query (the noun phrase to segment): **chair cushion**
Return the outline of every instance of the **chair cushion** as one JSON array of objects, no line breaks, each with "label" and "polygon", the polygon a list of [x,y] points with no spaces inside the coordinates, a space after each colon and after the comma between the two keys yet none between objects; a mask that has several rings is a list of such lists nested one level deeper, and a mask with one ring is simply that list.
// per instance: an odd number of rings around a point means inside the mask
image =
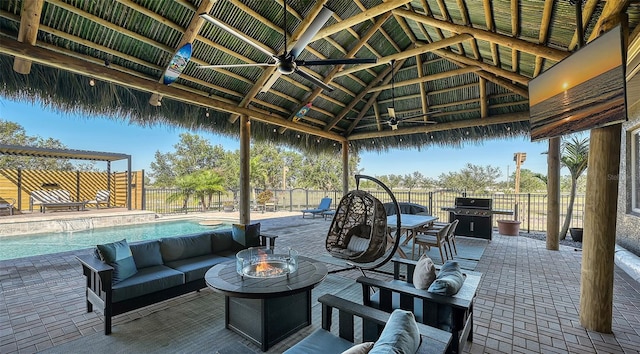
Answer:
[{"label": "chair cushion", "polygon": [[368,247],[369,243],[369,239],[356,236],[352,236],[349,241],[348,245],[347,246],[347,250],[355,252],[364,252]]},{"label": "chair cushion", "polygon": [[142,268],[133,276],[113,286],[112,302],[117,302],[141,296],[184,284],[184,274],[176,270],[163,265]]},{"label": "chair cushion", "polygon": [[464,280],[464,276],[461,271],[458,262],[449,260],[443,265],[434,282],[429,286],[428,291],[432,293],[443,295],[454,295],[459,291],[463,284]]},{"label": "chair cushion", "polygon": [[212,233],[211,236],[212,249],[212,253],[218,253],[226,251],[233,251],[233,245],[232,228],[217,230]]},{"label": "chair cushion", "polygon": [[168,262],[164,265],[184,273],[186,283],[204,278],[206,272],[213,266],[219,263],[234,259],[215,255],[205,255],[203,256],[193,257],[191,258]]},{"label": "chair cushion", "polygon": [[237,246],[241,248],[254,247],[260,246],[260,223],[253,224],[249,224],[245,225],[239,224],[232,224],[232,236]]},{"label": "chair cushion", "polygon": [[374,342],[366,342],[355,345],[349,349],[341,353],[342,354],[365,354],[369,353],[372,348],[373,348]]},{"label": "chair cushion", "polygon": [[413,284],[415,288],[423,290],[428,288],[433,282],[436,278],[436,273],[435,266],[432,260],[427,256],[424,253],[420,258],[416,265],[413,275]]},{"label": "chair cushion", "polygon": [[130,245],[130,247],[137,269],[164,264],[163,261],[160,249],[160,240],[150,240],[148,241],[137,242]]},{"label": "chair cushion", "polygon": [[354,344],[344,339],[339,337],[321,328],[319,328],[287,350],[282,354],[311,354],[340,353],[351,348]]},{"label": "chair cushion", "polygon": [[102,260],[114,268],[112,283],[116,284],[136,274],[137,268],[130,248],[125,238],[119,241],[107,244],[97,245],[98,252]]},{"label": "chair cushion", "polygon": [[411,354],[415,353],[420,345],[421,338],[417,324],[413,313],[403,310],[398,309],[393,311],[386,324],[380,336],[369,353],[372,354],[392,353],[401,354]]},{"label": "chair cushion", "polygon": [[212,249],[211,236],[209,232],[196,234],[176,237],[170,237],[162,238],[160,246],[163,260],[165,263],[178,260],[210,254]]}]

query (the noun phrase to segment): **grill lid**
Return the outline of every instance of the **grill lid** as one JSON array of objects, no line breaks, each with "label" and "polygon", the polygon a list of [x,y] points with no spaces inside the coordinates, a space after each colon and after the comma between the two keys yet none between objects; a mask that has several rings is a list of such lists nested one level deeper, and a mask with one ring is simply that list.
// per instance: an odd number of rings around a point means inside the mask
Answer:
[{"label": "grill lid", "polygon": [[455,204],[456,208],[475,209],[479,209],[492,210],[492,199],[476,198],[467,198],[459,197],[455,199]]}]

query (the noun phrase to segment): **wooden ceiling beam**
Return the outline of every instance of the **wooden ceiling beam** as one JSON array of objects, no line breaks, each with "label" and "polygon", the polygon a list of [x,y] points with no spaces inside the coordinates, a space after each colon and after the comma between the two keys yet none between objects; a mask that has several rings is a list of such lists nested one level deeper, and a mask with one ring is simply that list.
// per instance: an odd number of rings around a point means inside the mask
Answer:
[{"label": "wooden ceiling beam", "polygon": [[486,63],[473,59],[442,49],[437,49],[432,51],[436,55],[446,58],[465,65],[473,66],[477,66],[485,71],[504,78],[510,81],[516,82],[526,86],[530,80],[529,78],[507,70],[493,66],[493,65]]},{"label": "wooden ceiling beam", "polygon": [[393,60],[405,59],[410,57],[453,45],[460,42],[471,39],[473,36],[466,34],[459,34],[436,42],[422,45],[418,47],[406,50],[402,52],[380,58],[376,64],[363,64],[347,69],[341,71],[340,73],[336,74],[336,77],[343,76],[356,71],[363,70],[364,68],[373,67],[389,63]]},{"label": "wooden ceiling beam", "polygon": [[[511,22],[512,32],[511,34],[513,38],[518,38],[520,35],[520,25],[519,0],[511,0]],[[511,52],[512,60],[512,71],[517,73],[519,70],[519,51],[512,47],[512,54]]]},{"label": "wooden ceiling beam", "polygon": [[[420,94],[422,110],[423,114],[425,114],[428,112],[429,108],[428,104],[427,91],[424,83],[419,83]],[[422,60],[421,55],[416,55],[416,63],[418,78],[423,78],[424,76],[423,64]],[[429,119],[426,115],[424,118],[425,121]]]},{"label": "wooden ceiling beam", "polygon": [[489,114],[488,111],[488,106],[487,91],[486,86],[487,84],[485,79],[481,77],[479,79],[479,96],[480,106],[481,118],[487,118]]},{"label": "wooden ceiling beam", "polygon": [[[31,45],[35,45],[40,24],[40,20],[44,2],[44,0],[33,0],[31,1],[23,1],[22,3],[20,25],[18,35],[18,41],[30,44]],[[15,58],[13,68],[14,71],[21,74],[28,75],[31,69],[31,62],[20,58]]]},{"label": "wooden ceiling beam", "polygon": [[[483,0],[483,7],[485,16],[485,20],[486,26],[488,33],[495,33],[495,25],[493,17],[492,8],[492,4],[491,0]],[[492,55],[493,65],[497,67],[501,67],[500,63],[499,52],[497,45],[495,41],[489,41],[490,46]]]},{"label": "wooden ceiling beam", "polygon": [[484,30],[456,24],[436,19],[431,17],[400,9],[392,10],[404,17],[415,21],[424,23],[430,26],[441,28],[455,33],[468,34],[477,39],[493,42],[504,46],[535,55],[539,55],[550,60],[559,61],[567,57],[570,53],[523,40]]},{"label": "wooden ceiling beam", "polygon": [[588,43],[600,36],[604,31],[608,30],[610,25],[606,22],[611,22],[611,18],[615,18],[619,17],[622,12],[626,9],[631,1],[629,0],[620,0],[616,1],[607,1],[593,30],[586,43]]},{"label": "wooden ceiling beam", "polygon": [[[540,44],[545,45],[547,42],[549,28],[552,17],[552,13],[553,7],[555,0],[545,0],[541,21],[538,42]],[[537,77],[540,73],[542,69],[544,62],[544,58],[540,56],[535,56],[535,63],[533,77]]]},{"label": "wooden ceiling beam", "polygon": [[313,37],[312,42],[329,36],[338,32],[354,26],[360,23],[376,17],[384,13],[409,3],[412,0],[392,0],[373,7],[347,19],[344,19],[340,22],[322,29]]},{"label": "wooden ceiling beam", "polygon": [[[464,68],[455,69],[425,76],[407,80],[397,82],[393,83],[396,88],[410,85],[419,84],[424,82],[431,81],[461,75],[468,73],[480,71],[481,68],[474,66],[468,66]],[[376,92],[391,89],[392,85],[381,85],[374,88],[368,92]]]},{"label": "wooden ceiling beam", "polygon": [[[583,7],[582,12],[582,20],[583,24],[589,23],[590,19],[595,11],[600,0],[587,0]],[[575,50],[578,44],[578,35],[577,28],[568,47],[568,50],[571,51]]]},{"label": "wooden ceiling beam", "polygon": [[394,130],[367,132],[352,134],[347,137],[348,141],[378,138],[412,134],[419,134],[458,129],[471,128],[481,126],[485,126],[497,124],[503,124],[529,120],[529,112],[520,112],[516,113],[506,114],[484,118],[464,120],[444,123],[433,124],[422,127],[413,127]]},{"label": "wooden ceiling beam", "polygon": [[311,127],[297,125],[285,119],[278,118],[255,110],[243,107],[217,99],[185,91],[179,88],[161,84],[153,80],[146,79],[124,73],[105,66],[96,64],[50,51],[42,48],[36,47],[13,40],[1,40],[0,49],[5,54],[29,60],[50,67],[83,75],[107,82],[142,91],[158,93],[164,96],[189,104],[197,105],[224,112],[248,115],[254,120],[278,126],[283,126],[300,132],[341,142],[346,141],[344,137],[338,134]]}]

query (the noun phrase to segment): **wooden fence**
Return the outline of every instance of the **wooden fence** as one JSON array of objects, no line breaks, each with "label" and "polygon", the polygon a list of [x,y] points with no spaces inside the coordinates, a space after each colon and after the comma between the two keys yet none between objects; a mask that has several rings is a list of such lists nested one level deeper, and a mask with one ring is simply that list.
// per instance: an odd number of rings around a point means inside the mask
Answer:
[{"label": "wooden fence", "polygon": [[[25,211],[29,209],[29,200],[31,192],[35,190],[42,190],[63,189],[69,191],[74,201],[94,200],[98,190],[110,190],[110,206],[127,207],[127,172],[112,172],[110,180],[110,188],[108,186],[108,176],[106,172],[55,171],[41,170],[30,170],[0,169],[0,202],[12,199],[16,201],[15,209]],[[131,208],[140,210],[144,209],[144,170],[132,172]]]}]

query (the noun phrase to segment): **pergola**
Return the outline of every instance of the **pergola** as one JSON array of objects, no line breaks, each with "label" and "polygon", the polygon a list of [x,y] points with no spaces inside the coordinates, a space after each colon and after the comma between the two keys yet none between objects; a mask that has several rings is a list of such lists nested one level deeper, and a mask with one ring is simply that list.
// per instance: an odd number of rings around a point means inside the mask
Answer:
[{"label": "pergola", "polygon": [[[379,150],[437,145],[459,146],[465,142],[491,138],[529,135],[527,82],[619,22],[628,32],[628,81],[636,75],[640,44],[640,2],[636,0],[529,1],[423,0],[287,0],[286,23],[282,1],[220,0],[16,0],[0,2],[0,74],[3,78],[2,95],[25,100],[40,99],[62,110],[109,115],[141,124],[156,122],[203,129],[240,137],[241,165],[241,222],[249,222],[249,139],[270,140],[302,149],[342,152],[344,192],[348,189],[347,161],[349,151]],[[607,178],[618,173],[621,124],[592,130],[583,265],[581,321],[586,328],[611,332],[611,313],[617,179]],[[273,66],[243,66],[271,61],[303,37],[325,5],[333,12],[300,54],[298,59],[377,58],[376,64],[301,67],[302,75],[281,73]],[[557,250],[559,223],[559,138],[549,139],[549,199],[548,248]],[[162,77],[176,51],[188,42],[193,45],[192,57],[175,83],[164,86]],[[400,122],[395,130],[390,125],[389,107],[400,117],[419,112],[427,116]],[[207,22],[199,15],[206,13],[227,28]],[[209,64],[240,64],[235,67],[197,68]],[[318,82],[331,86],[334,91],[319,89]],[[305,115],[297,114],[304,105],[311,108]]]},{"label": "pergola", "polygon": [[[70,149],[45,148],[35,147],[0,144],[0,155],[36,157],[62,159],[74,159],[79,160],[102,161],[107,162],[107,189],[110,189],[111,183],[111,161],[127,160],[127,195],[126,200],[127,208],[131,211],[131,155],[119,153],[102,152]],[[18,209],[21,209],[21,198],[20,177],[18,177]]]}]

